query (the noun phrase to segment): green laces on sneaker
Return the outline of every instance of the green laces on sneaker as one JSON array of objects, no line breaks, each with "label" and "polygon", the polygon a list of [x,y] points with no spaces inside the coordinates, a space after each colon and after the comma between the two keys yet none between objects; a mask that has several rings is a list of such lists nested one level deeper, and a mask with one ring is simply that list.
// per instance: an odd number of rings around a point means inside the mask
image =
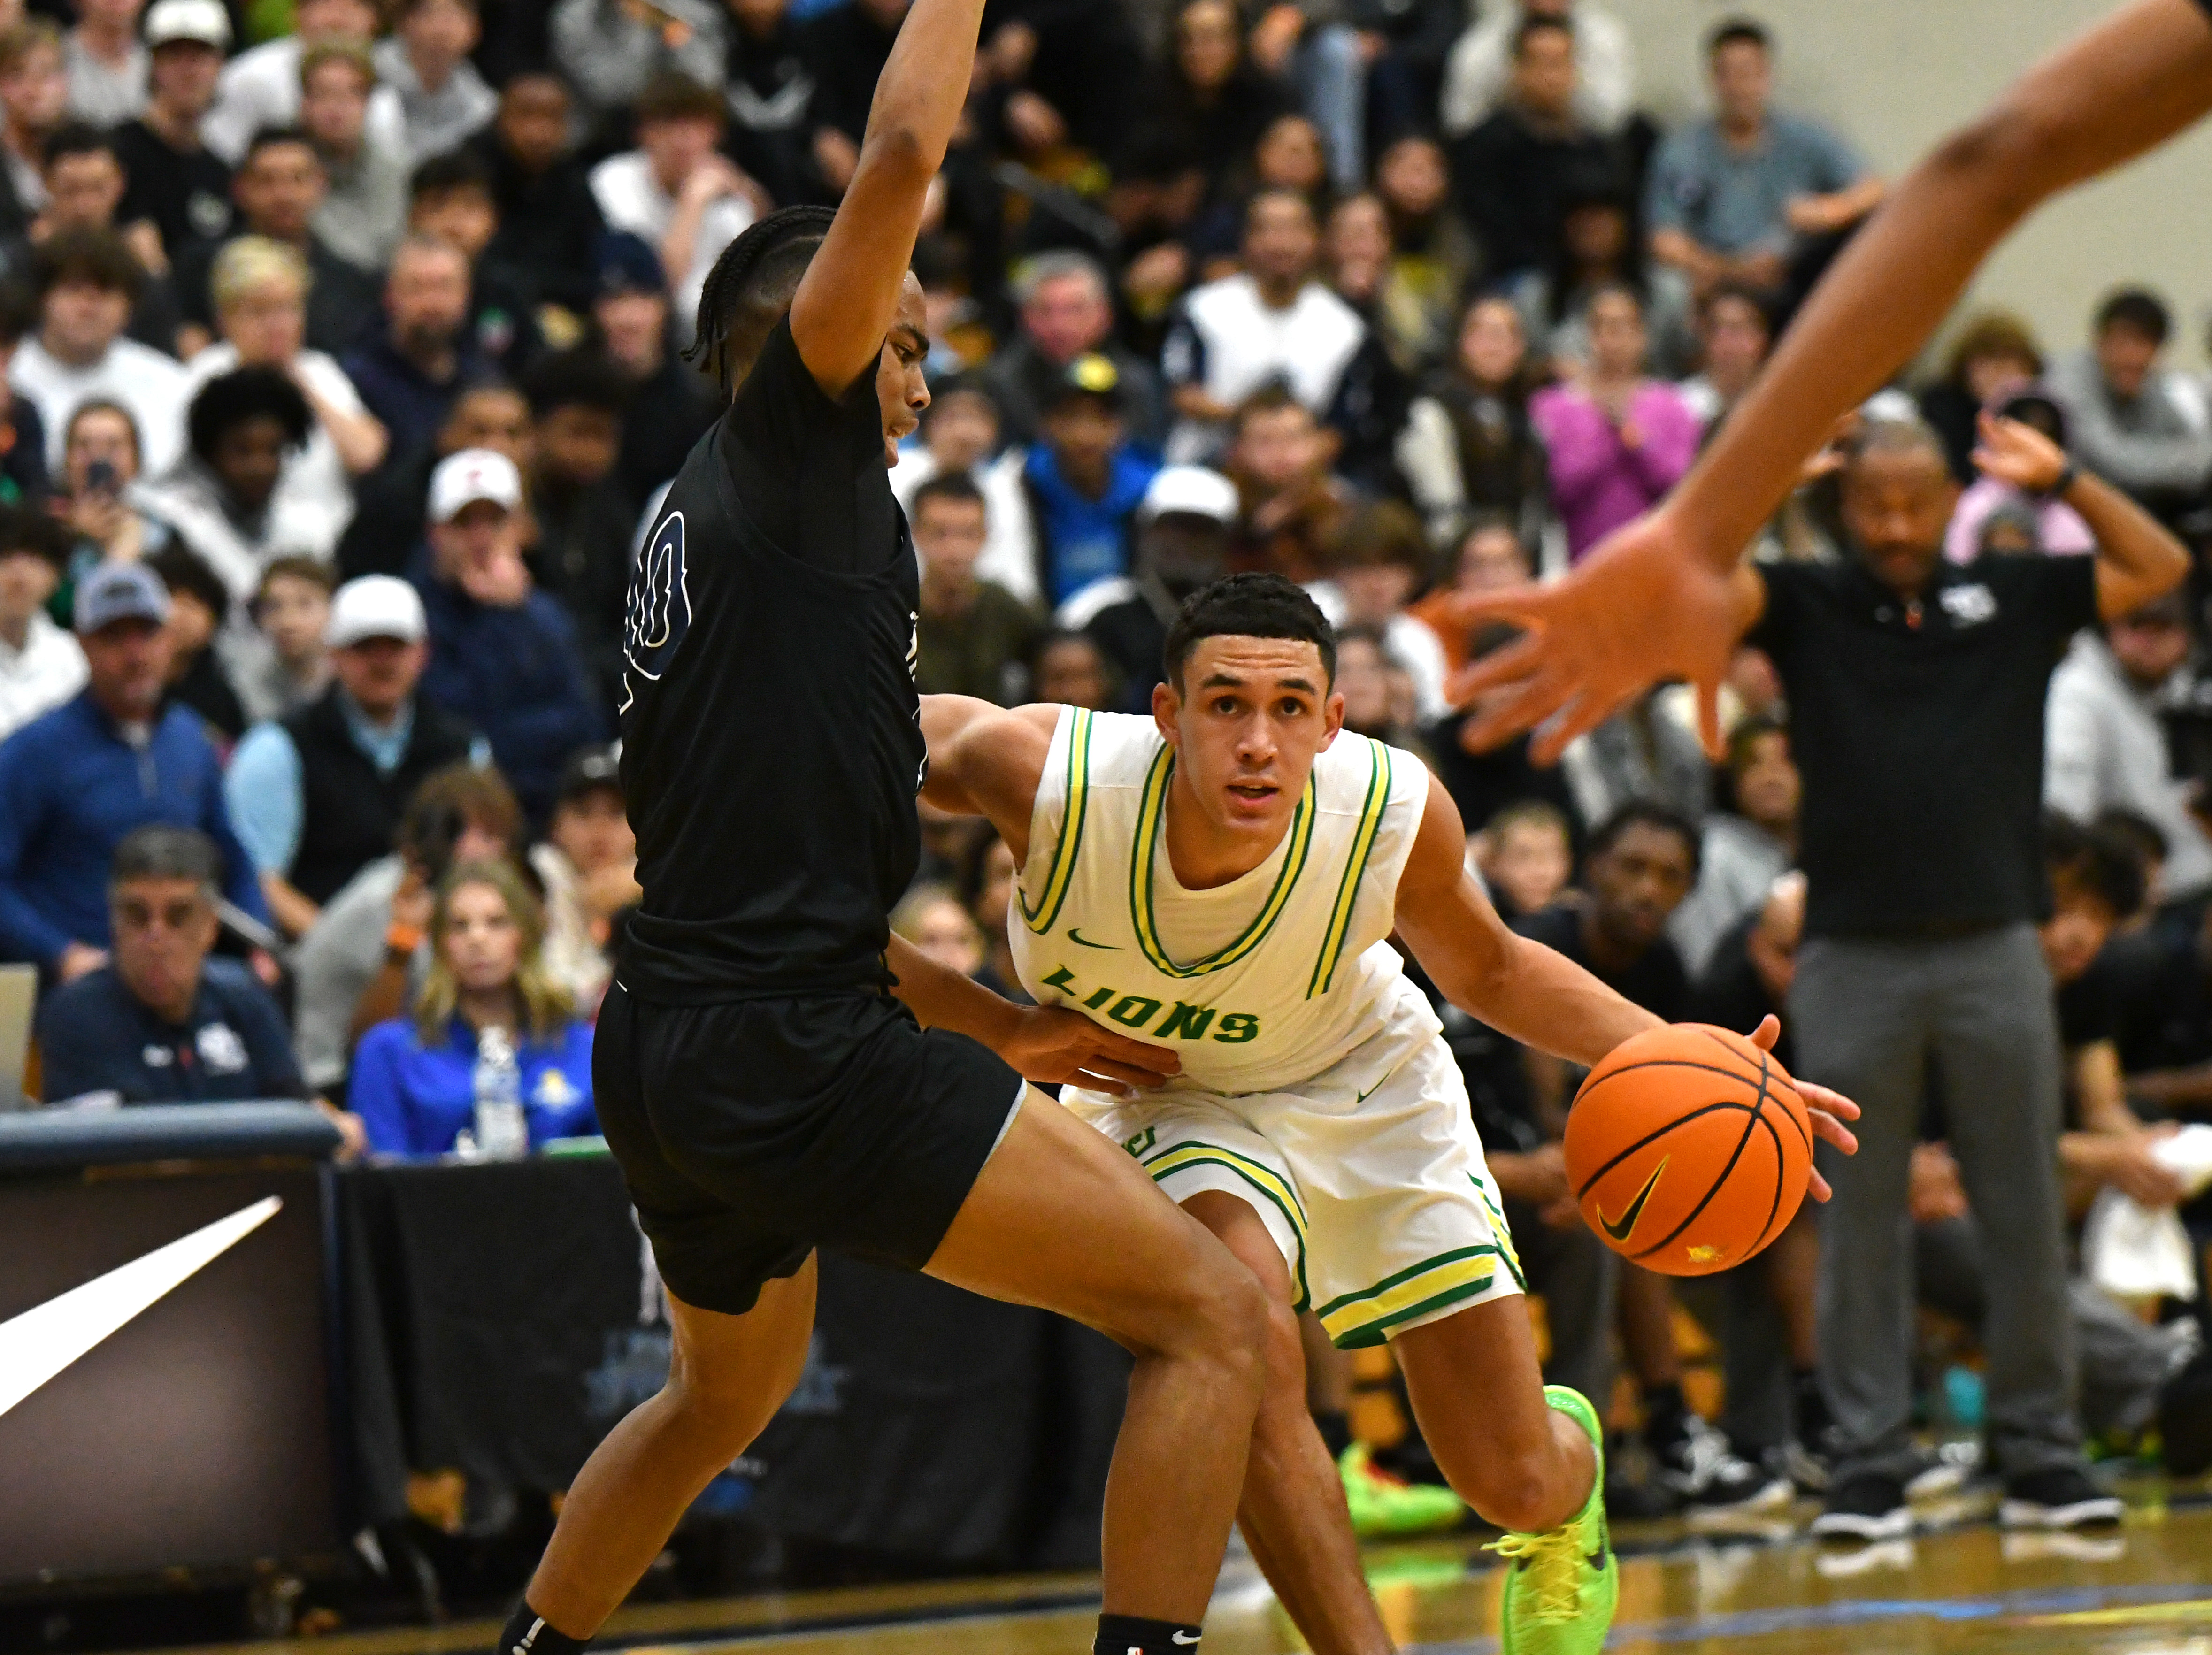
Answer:
[{"label": "green laces on sneaker", "polygon": [[1575,1524],[1540,1535],[1510,1533],[1486,1547],[1516,1567],[1520,1596],[1535,1622],[1547,1625],[1575,1622],[1583,1612],[1582,1588],[1587,1564],[1576,1536]]}]

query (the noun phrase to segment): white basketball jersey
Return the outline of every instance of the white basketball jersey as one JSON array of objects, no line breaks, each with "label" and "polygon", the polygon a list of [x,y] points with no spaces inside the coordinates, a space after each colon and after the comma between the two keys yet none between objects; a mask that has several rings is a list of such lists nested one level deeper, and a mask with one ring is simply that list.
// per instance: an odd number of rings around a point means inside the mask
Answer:
[{"label": "white basketball jersey", "polygon": [[1175,754],[1150,718],[1062,708],[1035,803],[1028,854],[1008,925],[1020,980],[1040,1003],[1073,1006],[1103,1026],[1179,1052],[1182,1072],[1169,1087],[1233,1095],[1290,1089],[1334,1066],[1369,1040],[1388,1035],[1391,1046],[1435,1036],[1441,1026],[1386,939],[1394,927],[1396,887],[1425,807],[1429,773],[1415,755],[1346,731],[1320,755],[1283,840],[1264,863],[1224,887],[1193,893],[1177,883],[1164,846],[1164,814]]}]

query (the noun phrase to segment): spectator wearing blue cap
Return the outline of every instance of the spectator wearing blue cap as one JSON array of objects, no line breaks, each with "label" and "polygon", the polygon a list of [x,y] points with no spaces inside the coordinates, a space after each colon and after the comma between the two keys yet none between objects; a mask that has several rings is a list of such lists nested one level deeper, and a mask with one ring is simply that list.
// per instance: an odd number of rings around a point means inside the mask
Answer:
[{"label": "spectator wearing blue cap", "polygon": [[210,836],[222,854],[224,894],[258,919],[268,915],[254,871],[229,822],[223,800],[220,761],[197,715],[179,706],[161,707],[173,645],[167,627],[171,602],[159,578],[139,564],[102,565],[76,588],[74,624],[90,674],[86,689],[76,698],[26,725],[0,745],[0,958],[36,963],[52,978],[68,981],[106,962],[109,936],[107,882],[114,849],[131,831],[153,821],[196,828]]},{"label": "spectator wearing blue cap", "polygon": [[644,239],[626,232],[612,231],[601,235],[595,247],[593,314],[601,348],[630,389],[615,475],[637,511],[658,487],[670,480],[719,413],[719,402],[707,379],[679,358],[673,347],[670,304],[659,257]]}]

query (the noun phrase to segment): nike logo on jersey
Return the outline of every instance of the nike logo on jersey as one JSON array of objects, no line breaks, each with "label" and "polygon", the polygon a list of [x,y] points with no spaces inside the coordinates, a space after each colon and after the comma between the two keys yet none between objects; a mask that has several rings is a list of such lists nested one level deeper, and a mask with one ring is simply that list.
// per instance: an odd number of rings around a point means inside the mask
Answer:
[{"label": "nike logo on jersey", "polygon": [[1177,1646],[1194,1646],[1200,1642],[1200,1635],[1189,1634],[1178,1630],[1171,1633],[1171,1641]]},{"label": "nike logo on jersey", "polygon": [[1118,945],[1097,943],[1081,937],[1078,930],[1072,926],[1068,934],[1070,940],[1080,946],[1099,950],[1118,951]]},{"label": "nike logo on jersey", "polygon": [[276,1214],[282,1199],[270,1196],[19,1314],[0,1325],[0,1416],[125,1326]]},{"label": "nike logo on jersey", "polygon": [[1613,1242],[1625,1244],[1632,1234],[1668,1162],[1668,1158],[1662,1157],[1631,1203],[1617,1220],[1607,1220],[1600,1207],[1598,1215],[1601,1228]]}]

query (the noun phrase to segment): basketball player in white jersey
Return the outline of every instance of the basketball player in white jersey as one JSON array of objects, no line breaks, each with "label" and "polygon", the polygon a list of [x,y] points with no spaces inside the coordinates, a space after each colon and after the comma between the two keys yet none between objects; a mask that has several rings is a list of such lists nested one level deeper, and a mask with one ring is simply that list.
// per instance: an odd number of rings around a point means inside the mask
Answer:
[{"label": "basketball player in white jersey", "polygon": [[[1450,1001],[1516,1040],[1586,1065],[1657,1021],[1553,951],[1510,933],[1464,866],[1464,830],[1449,797],[1415,755],[1342,731],[1330,626],[1304,591],[1275,576],[1240,574],[1194,596],[1170,630],[1152,718],[924,697],[932,803],[991,819],[1022,869],[1009,929],[1023,985],[1042,1003],[1079,1009],[1112,1030],[1176,1052],[1181,1072],[1162,1087],[1118,1095],[1069,1088],[1060,1101],[1123,1145],[1171,1197],[1223,1240],[1273,1293],[1268,1390],[1252,1440],[1239,1519],[1253,1552],[1316,1655],[1366,1655],[1392,1647],[1364,1583],[1339,1477],[1308,1413],[1295,1312],[1311,1310],[1340,1348],[1392,1344],[1429,1446],[1457,1493],[1508,1534],[1503,1640],[1508,1655],[1583,1655],[1601,1646],[1618,1589],[1603,1515],[1600,1416],[1578,1392],[1541,1383],[1517,1260],[1441,1025],[1387,940],[1395,931]],[[1848,1149],[1850,1103],[1814,1088],[1820,1133]]]}]

